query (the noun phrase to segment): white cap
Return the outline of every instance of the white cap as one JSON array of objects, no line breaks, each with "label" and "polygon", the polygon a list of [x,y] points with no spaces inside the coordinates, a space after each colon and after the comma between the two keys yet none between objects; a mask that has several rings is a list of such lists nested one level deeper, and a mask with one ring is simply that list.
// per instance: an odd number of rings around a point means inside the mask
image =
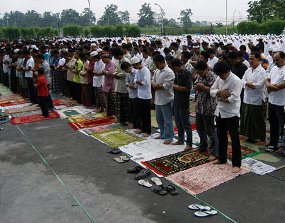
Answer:
[{"label": "white cap", "polygon": [[91,43],[91,45],[89,46],[94,47],[98,45],[95,43]]},{"label": "white cap", "polygon": [[268,46],[268,51],[273,51],[274,49],[273,45],[272,47],[271,45],[269,48]]},{"label": "white cap", "polygon": [[96,51],[98,54],[104,51],[100,48],[99,47]]},{"label": "white cap", "polygon": [[132,65],[135,64],[142,62],[141,61],[138,57],[134,56],[136,57],[131,58],[131,63]]},{"label": "white cap", "polygon": [[98,55],[98,52],[97,51],[93,51],[90,53],[90,57],[94,57]]},{"label": "white cap", "polygon": [[14,53],[18,53],[20,50],[19,49],[15,49],[14,52]]}]

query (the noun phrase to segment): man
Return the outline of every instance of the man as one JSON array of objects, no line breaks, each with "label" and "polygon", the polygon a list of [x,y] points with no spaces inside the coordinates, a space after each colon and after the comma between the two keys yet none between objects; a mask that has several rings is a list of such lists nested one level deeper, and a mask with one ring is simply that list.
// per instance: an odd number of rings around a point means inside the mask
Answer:
[{"label": "man", "polygon": [[35,62],[33,58],[30,53],[30,51],[26,49],[26,50],[23,51],[24,57],[25,57],[27,61],[25,66],[23,70],[25,71],[25,77],[27,84],[29,98],[31,103],[36,104],[37,102],[37,100],[34,88],[33,77],[33,71],[35,64]]},{"label": "man", "polygon": [[209,150],[213,158],[218,156],[216,131],[214,122],[216,105],[216,99],[210,96],[210,89],[216,79],[216,75],[210,70],[205,61],[199,61],[195,67],[195,70],[198,76],[194,84],[194,89],[197,95],[196,118],[196,123],[197,131],[199,135],[200,139],[200,143],[199,150],[201,152],[206,152]]},{"label": "man", "polygon": [[214,65],[218,62],[219,59],[215,56],[215,49],[214,51],[211,47],[210,49],[208,49],[209,58],[207,64],[210,70],[213,70]]},{"label": "man", "polygon": [[215,161],[215,164],[223,164],[227,163],[227,154],[228,140],[227,133],[229,132],[232,142],[232,163],[233,167],[232,172],[236,173],[240,171],[241,161],[241,154],[240,145],[239,134],[238,130],[239,126],[240,108],[241,102],[240,96],[242,88],[242,83],[240,79],[234,74],[230,71],[230,67],[224,62],[218,62],[214,67],[214,72],[218,77],[211,88],[210,91],[211,96],[217,98],[218,102],[215,112],[216,118],[217,132],[219,144],[219,155],[218,160]]},{"label": "man", "polygon": [[180,48],[179,50],[179,47],[177,43],[173,42],[172,42],[170,46],[173,52],[173,57],[177,59],[181,59],[181,56],[182,52]]},{"label": "man", "polygon": [[173,141],[174,135],[172,119],[172,107],[174,98],[173,85],[174,80],[175,76],[173,72],[167,65],[166,61],[162,55],[157,55],[152,58],[157,68],[153,76],[152,82],[152,86],[155,91],[155,106],[157,123],[160,130],[160,137],[159,138],[164,139],[164,144],[169,144]]},{"label": "man", "polygon": [[262,68],[260,60],[261,56],[258,52],[252,52],[249,57],[249,62],[251,67],[246,71],[242,79],[244,91],[244,97],[242,107],[241,119],[240,124],[240,134],[248,137],[247,141],[254,143],[257,141],[255,140],[265,141],[266,133],[266,126],[264,114],[264,100],[265,102],[264,86],[266,75],[266,71]]},{"label": "man", "polygon": [[130,62],[124,55],[123,51],[119,48],[115,48],[112,52],[113,55],[115,59],[116,69],[116,71],[113,76],[116,80],[115,84],[116,102],[116,109],[117,117],[118,121],[122,124],[127,124],[130,118],[129,113],[129,101],[128,92],[125,81],[126,79],[126,72],[121,69],[121,64],[124,62]]},{"label": "man", "polygon": [[191,72],[186,70],[183,65],[182,61],[178,59],[174,59],[172,62],[173,71],[175,72],[175,78],[173,87],[174,93],[174,113],[176,126],[178,130],[178,141],[172,144],[175,145],[183,145],[185,140],[185,132],[187,137],[185,150],[192,149],[192,130],[190,125],[189,112],[189,108],[190,104],[189,103],[190,91],[192,87],[192,81]]},{"label": "man", "polygon": [[144,137],[150,136],[151,132],[151,101],[152,97],[151,88],[151,75],[150,71],[147,67],[143,66],[139,58],[134,57],[131,61],[133,66],[137,71],[136,72],[134,81],[137,86],[138,92],[137,91],[138,96],[135,108],[137,110],[136,112],[138,116],[139,122],[138,130],[142,132]]},{"label": "man", "polygon": [[[269,101],[268,110],[268,116],[270,127],[270,141],[268,146],[266,150],[268,152],[273,152],[279,149],[278,146],[279,136],[283,137],[284,133],[284,112],[283,112],[285,104],[285,52],[280,51],[275,53],[273,57],[276,66],[272,69],[265,82],[267,88],[268,94],[268,103]],[[283,151],[283,155],[285,155],[285,151]]]}]

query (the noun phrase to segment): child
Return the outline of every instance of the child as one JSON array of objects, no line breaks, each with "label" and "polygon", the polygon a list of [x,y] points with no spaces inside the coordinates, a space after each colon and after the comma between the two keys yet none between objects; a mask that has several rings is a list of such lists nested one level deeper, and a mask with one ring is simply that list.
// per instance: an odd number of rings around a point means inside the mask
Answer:
[{"label": "child", "polygon": [[45,117],[47,117],[49,116],[48,109],[48,101],[49,93],[47,83],[47,81],[44,74],[44,70],[43,68],[39,68],[38,71],[38,76],[36,85],[38,94],[39,104],[40,107],[42,111],[42,115]]}]

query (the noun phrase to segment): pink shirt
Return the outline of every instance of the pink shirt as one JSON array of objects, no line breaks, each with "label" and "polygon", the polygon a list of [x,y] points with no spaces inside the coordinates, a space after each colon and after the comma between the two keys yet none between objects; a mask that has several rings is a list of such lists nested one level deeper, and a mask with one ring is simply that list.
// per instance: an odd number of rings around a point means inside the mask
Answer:
[{"label": "pink shirt", "polygon": [[116,67],[115,63],[112,61],[109,62],[109,63],[105,65],[105,67],[104,71],[108,73],[108,74],[105,75],[103,86],[103,91],[107,93],[111,90],[114,90],[115,86],[115,84],[114,80],[113,75],[115,71]]}]

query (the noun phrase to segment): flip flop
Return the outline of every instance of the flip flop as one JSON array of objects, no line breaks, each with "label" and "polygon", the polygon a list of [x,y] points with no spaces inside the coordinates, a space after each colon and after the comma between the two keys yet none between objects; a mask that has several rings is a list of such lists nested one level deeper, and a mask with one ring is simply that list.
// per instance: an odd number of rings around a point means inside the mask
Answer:
[{"label": "flip flop", "polygon": [[203,204],[191,204],[187,207],[191,210],[195,210],[206,211],[210,211],[211,209],[211,207],[202,205]]},{"label": "flip flop", "polygon": [[151,176],[151,171],[147,169],[142,169],[139,173],[135,178],[135,180],[140,180],[145,178],[149,176],[150,174]]},{"label": "flip flop", "polygon": [[148,182],[150,181],[143,180],[139,180],[138,183],[139,185],[144,186],[148,188],[151,188],[152,186],[153,185]]},{"label": "flip flop", "polygon": [[125,161],[124,161],[120,158],[118,157],[116,157],[112,159],[118,163],[125,163]]},{"label": "flip flop", "polygon": [[120,154],[122,151],[118,149],[110,149],[112,150],[108,151],[108,153],[113,154]]},{"label": "flip flop", "polygon": [[138,174],[143,168],[144,170],[144,168],[140,166],[137,166],[132,169],[128,169],[127,172],[128,173],[137,173]]},{"label": "flip flop", "polygon": [[165,196],[168,192],[165,190],[164,189],[162,185],[156,186],[158,185],[155,185],[151,187],[151,190],[156,193],[162,196]]},{"label": "flip flop", "polygon": [[120,156],[120,158],[125,162],[127,162],[131,159],[125,155],[124,156]]},{"label": "flip flop", "polygon": [[164,186],[164,189],[169,193],[174,196],[179,194],[178,193],[178,192],[175,187],[171,185],[166,185],[168,186]]},{"label": "flip flop", "polygon": [[151,180],[152,181],[158,186],[162,185],[162,183],[160,179],[156,177],[152,177]]},{"label": "flip flop", "polygon": [[211,210],[207,211],[198,211],[194,213],[195,216],[203,218],[201,217],[207,217],[215,215],[216,215],[219,213],[215,210]]}]

